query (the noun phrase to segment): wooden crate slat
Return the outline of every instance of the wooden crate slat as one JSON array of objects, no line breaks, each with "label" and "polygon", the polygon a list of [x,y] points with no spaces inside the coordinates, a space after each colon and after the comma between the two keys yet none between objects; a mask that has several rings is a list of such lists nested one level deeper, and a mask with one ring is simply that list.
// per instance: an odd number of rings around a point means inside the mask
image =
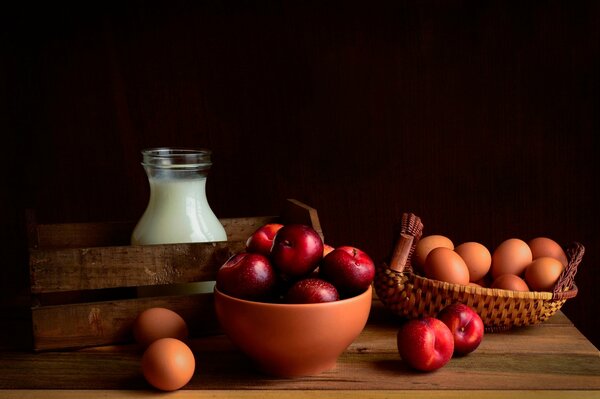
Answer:
[{"label": "wooden crate slat", "polygon": [[135,246],[61,249],[57,250],[50,249],[30,250],[30,275],[31,292],[35,294],[53,292],[100,289],[106,288],[157,285],[213,280],[219,267],[231,256],[245,248],[245,242],[227,242]]},{"label": "wooden crate slat", "polygon": [[231,218],[219,219],[226,232],[229,241],[246,241],[251,234],[260,227],[265,224],[277,222],[281,219],[277,216],[263,216],[259,217]]},{"label": "wooden crate slat", "polygon": [[131,328],[137,315],[144,310],[153,307],[162,307],[170,309],[176,312],[186,320],[191,336],[196,336],[215,333],[219,331],[218,323],[214,310],[214,301],[212,295],[202,294],[193,295],[146,298],[89,303],[39,307],[32,309],[32,314],[34,345],[34,350],[42,350],[74,348],[120,343],[132,342]]},{"label": "wooden crate slat", "polygon": [[76,248],[129,245],[131,234],[135,225],[134,222],[109,222],[105,223],[75,223],[53,224],[41,224],[37,225],[37,247],[42,248]]},{"label": "wooden crate slat", "polygon": [[[84,248],[91,247],[124,246],[129,245],[132,232],[136,222],[108,222],[106,223],[74,223],[52,224],[40,224],[35,226],[35,237],[29,239],[36,242],[31,247],[38,248]],[[225,218],[220,220],[227,234],[229,241],[243,241],[258,228],[265,224],[279,221],[279,216],[261,216],[259,217],[233,218]]]},{"label": "wooden crate slat", "polygon": [[294,199],[288,199],[282,213],[282,219],[284,223],[289,223],[304,224],[312,227],[320,236],[324,241],[324,235],[320,223],[317,210],[301,202]]}]

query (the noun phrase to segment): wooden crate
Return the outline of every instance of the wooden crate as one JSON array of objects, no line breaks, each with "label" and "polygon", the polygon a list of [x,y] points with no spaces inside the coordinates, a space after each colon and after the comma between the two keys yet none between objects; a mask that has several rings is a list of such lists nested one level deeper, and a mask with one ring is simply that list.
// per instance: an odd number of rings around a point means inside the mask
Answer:
[{"label": "wooden crate", "polygon": [[220,219],[228,235],[228,242],[195,243],[137,246],[128,245],[135,223],[126,223],[29,224],[29,261],[32,304],[33,349],[38,350],[63,349],[131,342],[131,325],[141,310],[157,306],[169,308],[179,313],[187,322],[192,336],[216,333],[219,329],[214,311],[212,294],[175,295],[139,297],[138,287],[183,284],[193,282],[214,281],[218,268],[233,254],[244,250],[246,238],[261,225],[272,222],[309,224],[323,237],[316,209],[292,199],[286,201],[280,215],[239,218]]}]

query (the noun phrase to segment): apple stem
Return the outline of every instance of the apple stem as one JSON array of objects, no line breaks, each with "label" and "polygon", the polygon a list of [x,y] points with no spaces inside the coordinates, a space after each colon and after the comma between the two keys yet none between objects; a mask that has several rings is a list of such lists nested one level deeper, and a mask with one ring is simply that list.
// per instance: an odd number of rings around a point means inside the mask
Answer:
[{"label": "apple stem", "polygon": [[394,248],[390,265],[390,269],[399,272],[403,272],[407,262],[412,246],[414,237],[411,234],[401,233],[399,239]]}]

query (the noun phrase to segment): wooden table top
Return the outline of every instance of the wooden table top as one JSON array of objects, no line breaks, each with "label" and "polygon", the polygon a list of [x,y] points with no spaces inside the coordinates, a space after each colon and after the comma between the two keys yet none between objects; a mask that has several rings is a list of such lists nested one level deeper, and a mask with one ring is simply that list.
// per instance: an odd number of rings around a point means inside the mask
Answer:
[{"label": "wooden table top", "polygon": [[[258,398],[285,397],[382,398],[389,397],[432,398],[471,397],[486,398],[512,397],[577,398],[600,397],[600,352],[578,331],[561,311],[540,326],[513,329],[508,332],[486,334],[480,348],[466,357],[453,359],[442,369],[429,373],[416,372],[408,368],[398,356],[395,336],[401,322],[375,301],[369,322],[364,331],[339,359],[336,368],[315,376],[292,379],[271,378],[255,371],[250,361],[233,347],[227,338],[221,335],[192,339],[190,345],[196,357],[196,371],[191,381],[183,388],[169,396],[187,398]],[[0,398],[56,397],[67,398],[109,397],[132,398],[151,396],[158,394],[145,381],[140,371],[141,353],[136,345],[105,346],[72,351],[35,353],[0,345]]]}]

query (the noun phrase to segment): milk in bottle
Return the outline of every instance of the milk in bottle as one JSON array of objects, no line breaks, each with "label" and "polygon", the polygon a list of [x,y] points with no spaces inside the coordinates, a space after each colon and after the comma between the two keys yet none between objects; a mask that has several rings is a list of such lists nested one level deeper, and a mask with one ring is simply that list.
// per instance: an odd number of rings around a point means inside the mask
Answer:
[{"label": "milk in bottle", "polygon": [[[206,197],[206,187],[207,175],[212,165],[210,149],[154,148],[142,151],[143,160],[142,164],[147,174],[150,187],[150,198],[146,209],[132,233],[131,241],[133,245],[168,244],[177,243],[227,241],[226,232],[211,208]],[[211,291],[214,282],[206,284],[202,282],[177,288],[176,294]],[[144,296],[144,291],[149,294],[171,293],[164,290],[157,292],[155,287],[137,291]]]}]

